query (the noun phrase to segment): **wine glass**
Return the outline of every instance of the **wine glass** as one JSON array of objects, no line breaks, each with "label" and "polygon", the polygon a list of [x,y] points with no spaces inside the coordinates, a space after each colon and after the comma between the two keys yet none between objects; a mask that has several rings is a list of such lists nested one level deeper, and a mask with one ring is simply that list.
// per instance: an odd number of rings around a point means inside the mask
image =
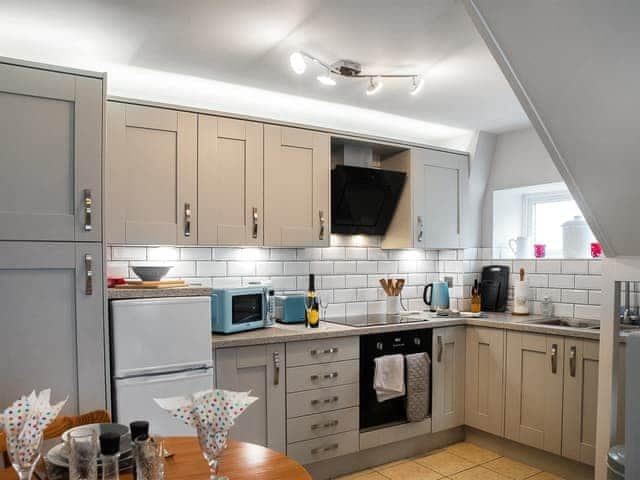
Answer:
[{"label": "wine glass", "polygon": [[198,425],[197,428],[197,433],[200,446],[202,453],[210,468],[210,476],[209,480],[229,480],[228,477],[222,477],[217,475],[220,462],[220,457],[227,446],[229,431],[214,431],[204,426]]},{"label": "wine glass", "polygon": [[30,480],[37,464],[41,457],[43,437],[41,430],[34,439],[25,440],[18,438],[11,439],[7,441],[7,449],[10,462],[12,466],[17,473],[20,480]]},{"label": "wine glass", "polygon": [[326,313],[329,303],[327,300],[327,296],[325,295],[320,295],[322,296],[318,296],[318,302],[322,310],[322,319],[326,321]]}]

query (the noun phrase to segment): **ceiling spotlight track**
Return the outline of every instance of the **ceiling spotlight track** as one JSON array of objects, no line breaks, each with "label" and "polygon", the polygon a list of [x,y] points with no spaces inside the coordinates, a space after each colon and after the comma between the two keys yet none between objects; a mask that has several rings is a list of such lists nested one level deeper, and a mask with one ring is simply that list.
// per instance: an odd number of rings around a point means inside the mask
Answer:
[{"label": "ceiling spotlight track", "polygon": [[328,64],[317,58],[303,51],[298,51],[290,54],[290,64],[295,73],[302,75],[306,70],[306,61],[308,60],[318,64],[326,69],[325,73],[316,77],[318,81],[324,85],[333,86],[337,84],[332,75],[358,79],[363,78],[369,80],[369,84],[366,90],[366,95],[372,95],[380,91],[383,85],[382,78],[389,79],[411,79],[411,84],[409,92],[412,95],[417,95],[422,89],[424,85],[424,80],[419,74],[363,74],[361,64],[350,60],[341,60]]}]

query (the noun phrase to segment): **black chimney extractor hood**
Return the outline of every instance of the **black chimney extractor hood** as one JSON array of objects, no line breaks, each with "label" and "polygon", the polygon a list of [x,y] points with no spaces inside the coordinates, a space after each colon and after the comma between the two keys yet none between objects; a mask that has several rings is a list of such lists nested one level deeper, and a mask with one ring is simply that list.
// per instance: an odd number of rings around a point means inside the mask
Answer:
[{"label": "black chimney extractor hood", "polygon": [[331,182],[332,204],[332,233],[349,234],[383,235],[386,231],[392,218],[406,180],[406,173],[377,169],[337,165],[332,171]]}]

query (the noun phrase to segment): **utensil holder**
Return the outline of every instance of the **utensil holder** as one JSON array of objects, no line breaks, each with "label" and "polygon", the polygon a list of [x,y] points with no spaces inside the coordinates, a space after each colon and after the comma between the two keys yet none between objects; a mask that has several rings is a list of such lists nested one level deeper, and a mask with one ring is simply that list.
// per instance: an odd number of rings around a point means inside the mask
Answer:
[{"label": "utensil holder", "polygon": [[386,308],[387,314],[399,314],[401,311],[400,296],[387,296],[386,301]]}]

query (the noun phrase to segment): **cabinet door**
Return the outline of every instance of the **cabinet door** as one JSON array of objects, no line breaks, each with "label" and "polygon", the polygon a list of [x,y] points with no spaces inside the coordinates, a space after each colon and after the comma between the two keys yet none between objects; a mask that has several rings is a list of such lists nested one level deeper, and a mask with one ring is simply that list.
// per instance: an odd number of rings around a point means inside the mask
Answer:
[{"label": "cabinet door", "polygon": [[200,244],[241,245],[263,245],[263,128],[261,124],[232,119],[221,118],[205,115],[198,115],[198,240]]},{"label": "cabinet door", "polygon": [[284,344],[274,344],[257,346],[217,349],[215,361],[217,388],[239,391],[251,391],[253,395],[259,398],[238,420],[230,434],[234,439],[262,445],[281,452],[286,453],[285,373],[284,369],[285,361]]},{"label": "cabinet door", "polygon": [[563,424],[562,447],[562,455],[577,461],[593,465],[595,456],[595,436],[597,411],[599,343],[595,341],[565,338],[564,372]]},{"label": "cabinet door", "polygon": [[[2,386],[0,390],[0,405],[7,405],[21,394],[28,394],[33,390],[52,389],[52,398],[57,401],[69,396],[64,412],[68,415],[100,408],[106,408],[106,394],[103,290],[102,279],[102,246],[98,244],[0,242],[0,347],[0,375]],[[86,290],[88,280],[92,291]],[[88,276],[88,266],[93,275]]]},{"label": "cabinet door", "polygon": [[432,431],[435,432],[459,426],[464,424],[466,338],[465,327],[461,326],[434,329],[433,334],[432,362],[433,368],[433,379],[432,383],[433,393]]},{"label": "cabinet door", "polygon": [[564,338],[555,336],[512,332],[507,332],[507,364],[505,434],[507,438],[530,446],[557,454],[561,454],[562,432],[562,416],[564,357]]},{"label": "cabinet door", "polygon": [[462,155],[434,150],[413,148],[412,155],[414,209],[414,247],[433,248],[458,248],[460,244],[462,213],[462,191],[464,167],[467,157]]},{"label": "cabinet door", "polygon": [[110,243],[147,244],[195,244],[197,240],[197,115],[189,113],[113,102],[107,102],[107,170],[106,181],[108,210],[106,239]]},{"label": "cabinet door", "polygon": [[265,125],[264,130],[265,178],[264,189],[265,215],[264,244],[270,246],[328,246],[331,222],[329,205],[330,143],[328,134],[293,128]]},{"label": "cabinet door", "polygon": [[[101,241],[101,215],[103,83],[101,79],[77,76],[4,64],[0,63],[0,175],[0,240],[77,241]],[[85,213],[85,198],[91,200],[90,211]]]},{"label": "cabinet door", "polygon": [[500,330],[480,327],[467,327],[466,334],[466,343],[467,347],[465,377],[466,381],[465,394],[465,423],[470,426],[500,436],[504,436],[504,331]]}]

